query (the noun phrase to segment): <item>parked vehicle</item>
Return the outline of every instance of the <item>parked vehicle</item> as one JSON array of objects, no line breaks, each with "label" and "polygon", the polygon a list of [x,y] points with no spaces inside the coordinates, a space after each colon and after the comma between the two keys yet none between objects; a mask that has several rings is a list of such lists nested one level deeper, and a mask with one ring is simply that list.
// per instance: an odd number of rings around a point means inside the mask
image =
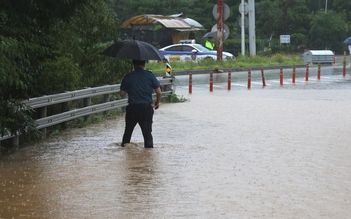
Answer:
[{"label": "parked vehicle", "polygon": [[[194,40],[181,40],[179,44],[175,44],[164,47],[159,50],[165,57],[169,62],[176,61],[194,61],[196,62],[202,59],[209,58],[213,58],[211,59],[217,60],[217,51],[213,50],[210,50],[200,44],[196,44]],[[222,51],[222,56],[223,60],[234,59],[236,59],[234,55],[228,52],[227,52]]]}]

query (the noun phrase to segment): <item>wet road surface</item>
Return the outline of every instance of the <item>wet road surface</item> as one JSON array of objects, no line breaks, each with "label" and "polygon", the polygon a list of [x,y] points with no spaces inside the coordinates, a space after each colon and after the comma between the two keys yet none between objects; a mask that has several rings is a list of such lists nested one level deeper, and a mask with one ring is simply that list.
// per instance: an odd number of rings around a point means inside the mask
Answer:
[{"label": "wet road surface", "polygon": [[346,78],[330,75],[331,80],[280,86],[272,80],[264,90],[260,84],[248,90],[243,86],[235,86],[237,82],[233,82],[233,90],[227,91],[225,82],[216,84],[213,92],[209,92],[206,84],[194,86],[192,94],[188,94],[187,86],[179,84],[176,93],[188,99],[185,103],[163,103],[155,113],[153,129],[155,149],[143,149],[142,134],[137,126],[132,138],[132,144],[124,148],[119,146],[124,128],[124,117],[88,127],[70,130],[41,142],[30,144],[11,155],[0,156],[0,218],[186,218],[348,218],[351,213],[351,125],[351,83],[349,74]]}]

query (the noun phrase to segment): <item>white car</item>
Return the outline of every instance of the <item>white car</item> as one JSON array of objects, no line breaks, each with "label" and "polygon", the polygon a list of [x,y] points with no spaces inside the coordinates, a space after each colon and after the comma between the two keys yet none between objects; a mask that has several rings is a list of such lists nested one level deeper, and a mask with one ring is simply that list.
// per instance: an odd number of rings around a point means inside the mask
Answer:
[{"label": "white car", "polygon": [[[208,49],[200,44],[196,44],[194,40],[182,40],[181,39],[180,44],[175,44],[164,47],[159,50],[165,57],[169,62],[176,61],[194,61],[196,62],[202,59],[207,58],[211,58],[215,60],[217,60],[217,51],[211,50]],[[225,60],[231,59],[235,59],[235,56],[233,54],[226,52],[222,52],[222,59]]]}]

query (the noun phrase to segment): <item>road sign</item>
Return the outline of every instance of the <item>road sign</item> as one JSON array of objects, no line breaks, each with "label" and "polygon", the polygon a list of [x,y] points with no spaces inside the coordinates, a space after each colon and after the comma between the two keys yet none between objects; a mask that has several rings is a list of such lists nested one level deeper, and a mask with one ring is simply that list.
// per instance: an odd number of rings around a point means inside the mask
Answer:
[{"label": "road sign", "polygon": [[244,11],[242,7],[242,2],[239,6],[239,12],[242,13],[242,10],[245,15],[248,13],[249,9],[248,5],[245,1],[244,3]]},{"label": "road sign", "polygon": [[280,35],[280,43],[290,43],[290,35]]},{"label": "road sign", "polygon": [[[225,24],[223,24],[223,40],[226,40],[228,38],[230,31],[227,25]],[[217,24],[216,24],[212,27],[211,31],[212,37],[217,41],[219,41],[219,39],[217,35]]]},{"label": "road sign", "polygon": [[[230,13],[230,9],[228,5],[224,3],[223,4],[223,21],[227,19],[229,17]],[[216,20],[217,18],[217,6],[218,8],[217,4],[216,4],[213,9],[213,15]]]},{"label": "road sign", "polygon": [[[247,28],[249,27],[249,23],[248,18],[247,16],[244,16],[244,27]],[[241,18],[240,16],[238,19],[239,26],[242,27]]]}]

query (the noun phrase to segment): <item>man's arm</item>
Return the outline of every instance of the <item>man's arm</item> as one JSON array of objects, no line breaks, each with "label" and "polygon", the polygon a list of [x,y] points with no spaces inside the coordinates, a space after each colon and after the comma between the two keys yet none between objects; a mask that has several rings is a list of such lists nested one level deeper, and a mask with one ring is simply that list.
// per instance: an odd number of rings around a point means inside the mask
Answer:
[{"label": "man's arm", "polygon": [[162,95],[162,91],[161,91],[160,87],[159,87],[155,89],[156,95],[155,108],[156,110],[160,107],[159,106],[161,99]]},{"label": "man's arm", "polygon": [[120,96],[123,97],[125,96],[127,92],[123,90],[120,90]]}]

